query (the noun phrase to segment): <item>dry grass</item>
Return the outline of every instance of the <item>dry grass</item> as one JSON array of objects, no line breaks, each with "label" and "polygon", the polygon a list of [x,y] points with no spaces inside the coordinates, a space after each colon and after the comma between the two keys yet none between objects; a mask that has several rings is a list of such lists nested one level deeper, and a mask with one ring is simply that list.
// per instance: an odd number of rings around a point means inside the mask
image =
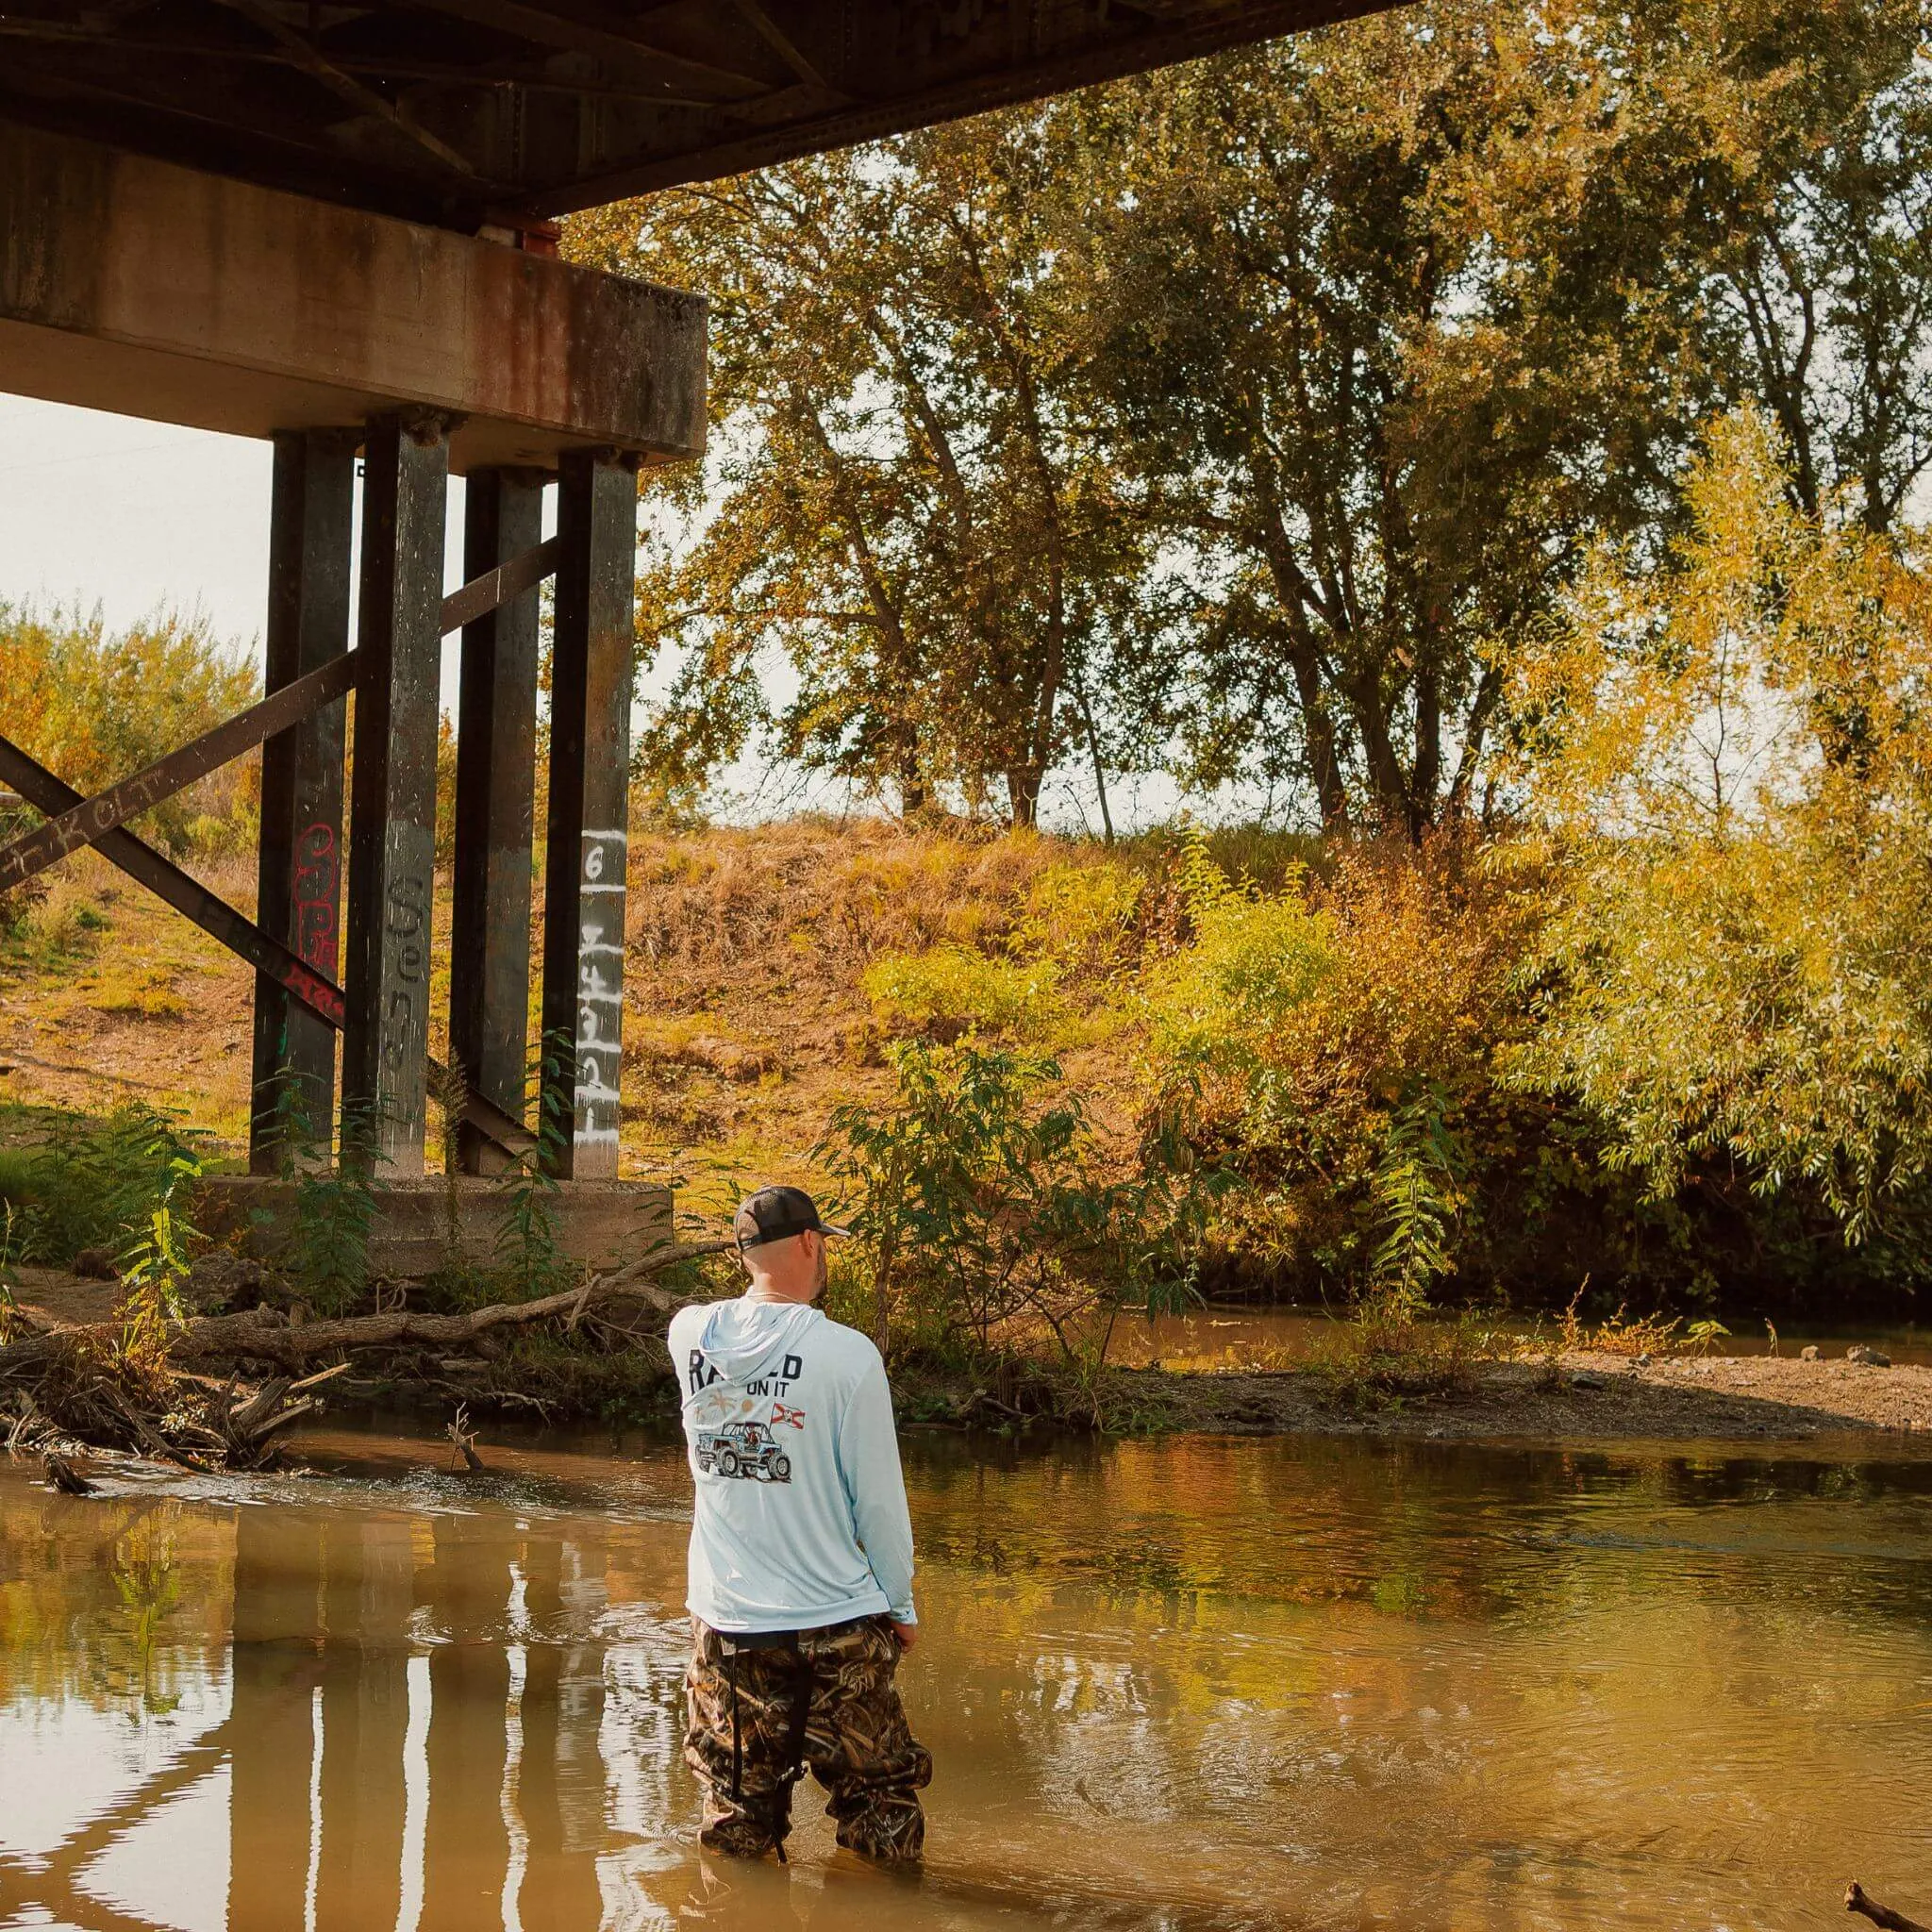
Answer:
[{"label": "dry grass", "polygon": [[[624,1172],[681,1174],[694,1199],[756,1177],[814,1181],[811,1150],[837,1101],[884,1094],[891,1081],[860,975],[882,956],[950,942],[998,943],[1024,919],[1028,889],[1048,867],[1099,858],[1099,848],[1044,837],[975,837],[904,831],[886,824],[800,821],[770,827],[635,836],[629,875]],[[89,853],[66,860],[37,912],[58,915],[61,947],[11,947],[0,965],[0,1097],[99,1109],[135,1091],[211,1132],[221,1152],[240,1154],[246,1139],[252,973],[223,948]],[[1110,1090],[1131,1103],[1120,1053],[1074,1041],[1062,1055],[1106,1121]],[[441,1051],[447,1008],[449,887],[444,876],[437,886],[431,1045]],[[192,868],[231,904],[253,913],[254,861],[239,857]],[[541,889],[533,908],[532,958],[541,953]]]},{"label": "dry grass", "polygon": [[1066,841],[1028,835],[978,839],[901,830],[884,822],[829,823],[801,820],[773,826],[635,837],[631,847],[628,932],[634,968],[679,976],[754,969],[790,984],[850,985],[863,967],[885,952],[919,950],[946,941],[979,946],[1012,930],[1031,881],[1073,849]]}]

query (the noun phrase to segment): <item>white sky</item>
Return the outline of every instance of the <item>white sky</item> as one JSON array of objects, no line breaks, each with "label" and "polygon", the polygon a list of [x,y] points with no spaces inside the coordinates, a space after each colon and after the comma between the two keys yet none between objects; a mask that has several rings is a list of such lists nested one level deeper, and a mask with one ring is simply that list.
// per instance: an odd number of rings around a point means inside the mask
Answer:
[{"label": "white sky", "polygon": [[[205,613],[216,634],[259,659],[265,615],[272,454],[270,443],[0,394],[0,603],[101,608],[108,629],[122,628],[162,608]],[[445,565],[445,588],[460,583],[464,487],[458,478],[450,492]],[[444,703],[451,707],[455,693],[455,640],[444,652]]]},{"label": "white sky", "polygon": [[224,637],[258,643],[265,605],[271,452],[267,443],[0,394],[0,601],[101,606],[109,627],[122,627],[163,605],[205,611]]}]

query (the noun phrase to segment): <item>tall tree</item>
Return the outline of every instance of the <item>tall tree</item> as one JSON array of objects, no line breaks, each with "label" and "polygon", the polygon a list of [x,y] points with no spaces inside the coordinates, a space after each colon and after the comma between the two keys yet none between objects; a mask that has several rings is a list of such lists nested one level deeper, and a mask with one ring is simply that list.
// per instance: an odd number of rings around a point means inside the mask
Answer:
[{"label": "tall tree", "polygon": [[1439,7],[1371,20],[1090,98],[1084,115],[1094,389],[1143,488],[1146,514],[1185,554],[1203,608],[1179,712],[1204,776],[1257,768],[1304,778],[1324,820],[1422,827],[1469,804],[1502,695],[1491,644],[1516,634],[1546,606],[1588,529],[1656,516],[1682,435],[1682,391],[1699,391],[1677,310],[1657,297],[1662,241],[1683,215],[1675,128],[1649,128],[1633,143],[1620,113],[1617,50],[1587,8],[1558,6],[1529,17],[1498,5]]},{"label": "tall tree", "polygon": [[[1110,649],[1132,635],[1128,618],[1141,584],[1141,525],[1123,514],[1106,461],[1067,405],[1068,356],[1044,266],[1042,154],[1034,122],[1007,116],[921,135],[866,154],[825,157],[605,212],[577,229],[575,246],[611,264],[708,290],[715,302],[714,414],[722,431],[709,471],[671,484],[686,511],[708,510],[702,537],[645,571],[645,630],[684,646],[680,672],[645,750],[658,774],[688,785],[762,730],[781,754],[922,805],[932,783],[954,784],[975,803],[999,781],[1014,824],[1034,823],[1043,776],[1071,740],[1105,764],[1099,721],[1085,694]],[[767,703],[760,675],[774,647],[791,660],[798,690],[783,707]]]},{"label": "tall tree", "polygon": [[[1284,780],[1324,823],[1407,829],[1483,808],[1512,652],[1545,622],[1592,537],[1637,536],[1657,552],[1683,518],[1677,480],[1702,424],[1740,398],[1761,396],[1788,440],[1797,508],[1848,488],[1873,533],[1894,527],[1932,456],[1932,74],[1919,58],[1922,0],[1441,0],[1058,102],[609,211],[578,225],[575,243],[606,262],[708,290],[717,301],[718,455],[705,475],[674,485],[705,534],[647,574],[646,631],[684,646],[681,675],[645,744],[657,771],[691,782],[759,731],[780,751],[918,803],[935,781],[978,798],[1002,782],[1016,823],[1031,821],[1046,770],[1072,756],[1106,772],[1164,761],[1189,781]],[[774,705],[759,671],[788,655],[797,695]]]},{"label": "tall tree", "polygon": [[1774,413],[1789,452],[1788,486],[1795,508],[1817,517],[1835,492],[1849,491],[1866,528],[1876,535],[1897,528],[1932,456],[1932,73],[1924,59],[1926,18],[1917,0],[1838,0],[1765,6],[1761,4],[1687,12],[1674,85],[1684,112],[1706,129],[1702,189],[1707,219],[1680,234],[1680,280],[1704,319],[1706,353],[1728,401],[1760,400]]}]

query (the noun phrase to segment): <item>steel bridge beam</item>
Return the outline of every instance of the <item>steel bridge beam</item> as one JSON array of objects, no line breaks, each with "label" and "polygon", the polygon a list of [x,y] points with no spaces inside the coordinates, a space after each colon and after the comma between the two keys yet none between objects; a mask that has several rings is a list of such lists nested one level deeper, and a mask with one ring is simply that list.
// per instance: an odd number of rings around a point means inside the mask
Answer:
[{"label": "steel bridge beam", "polygon": [[427,1113],[425,1076],[431,970],[442,558],[448,470],[446,425],[441,417],[392,415],[372,422],[366,438],[345,984],[347,1010],[342,1051],[343,1152],[397,1177],[422,1174]]},{"label": "steel bridge beam", "polygon": [[[356,431],[287,433],[275,439],[265,685],[271,694],[348,650]],[[257,924],[327,980],[340,980],[341,858],[346,701],[339,698],[263,744]],[[299,1151],[282,1144],[287,1130],[325,1154],[332,1137],[337,1031],[291,996],[275,977],[257,973],[249,1170],[271,1174]]]},{"label": "steel bridge beam", "polygon": [[637,499],[635,465],[613,454],[575,452],[564,457],[559,475],[558,563],[555,607],[541,1010],[545,1114],[564,1137],[554,1162],[561,1175],[580,1179],[616,1176],[620,1118],[630,704],[632,693]]},{"label": "steel bridge beam", "polygon": [[[539,603],[535,585],[464,626],[461,650],[455,823],[449,1031],[452,1054],[473,1088],[513,1117],[523,1115],[528,1057]],[[545,476],[540,471],[474,471],[466,491],[465,576],[475,583],[538,547]],[[490,1138],[466,1127],[458,1149],[466,1173],[499,1172],[505,1158]],[[554,562],[555,545],[542,551]]]}]

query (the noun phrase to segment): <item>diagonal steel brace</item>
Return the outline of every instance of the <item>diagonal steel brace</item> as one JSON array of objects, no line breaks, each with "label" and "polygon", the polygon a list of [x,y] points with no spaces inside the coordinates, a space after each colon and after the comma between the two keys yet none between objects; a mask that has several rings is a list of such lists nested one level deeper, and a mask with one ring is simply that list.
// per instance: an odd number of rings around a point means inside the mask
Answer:
[{"label": "diagonal steel brace", "polygon": [[[87,799],[72,793],[72,804],[0,850],[0,891],[19,886],[77,847],[99,841],[126,820],[153,807],[212,771],[344,695],[354,685],[358,660],[353,649],[266,696],[263,700],[127,778]],[[441,633],[448,635],[532,589],[556,569],[560,544],[554,537],[462,586],[442,601],[440,615]]]},{"label": "diagonal steel brace", "polygon": [[[342,990],[135,835],[117,826],[93,842],[101,855],[256,969],[278,983],[329,1025],[340,1030],[346,1018]],[[0,777],[36,808],[52,816],[68,811],[79,801],[79,794],[7,739],[0,737]],[[468,1095],[463,1119],[514,1158],[534,1149],[535,1140],[517,1119],[478,1094]],[[430,1069],[440,1078],[443,1070],[432,1058]]]}]

